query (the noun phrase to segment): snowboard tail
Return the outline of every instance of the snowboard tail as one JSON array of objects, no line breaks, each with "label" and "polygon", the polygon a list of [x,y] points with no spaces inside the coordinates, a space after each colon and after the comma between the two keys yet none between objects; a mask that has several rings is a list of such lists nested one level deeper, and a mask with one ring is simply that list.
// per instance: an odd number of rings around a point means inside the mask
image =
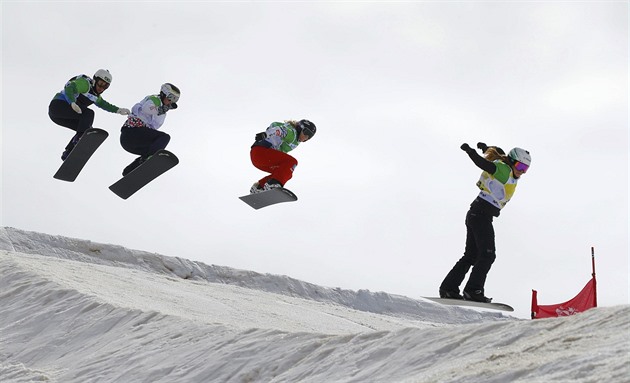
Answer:
[{"label": "snowboard tail", "polygon": [[423,298],[438,303],[445,305],[464,306],[483,308],[511,312],[515,310],[510,306],[506,304],[502,303],[496,303],[492,302],[488,303],[484,302],[478,302],[469,300],[453,299],[433,297],[421,297]]},{"label": "snowboard tail", "polygon": [[179,163],[179,159],[172,152],[165,150],[159,150],[139,166],[124,176],[118,181],[108,188],[122,199],[127,199],[152,181]]},{"label": "snowboard tail", "polygon": [[104,130],[96,128],[91,128],[86,130],[68,156],[53,177],[60,180],[71,182],[75,181],[81,171],[91,157],[108,136],[108,133]]},{"label": "snowboard tail", "polygon": [[256,210],[272,205],[279,203],[295,201],[297,200],[297,196],[294,193],[287,189],[281,187],[265,191],[244,196],[238,197],[243,201],[249,205]]}]

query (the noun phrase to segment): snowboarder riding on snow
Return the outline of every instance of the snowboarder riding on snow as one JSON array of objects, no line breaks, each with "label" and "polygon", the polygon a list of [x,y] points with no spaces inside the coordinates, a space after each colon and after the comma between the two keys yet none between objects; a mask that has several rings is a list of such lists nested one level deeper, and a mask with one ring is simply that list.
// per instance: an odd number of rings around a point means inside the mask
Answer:
[{"label": "snowboarder riding on snow", "polygon": [[167,111],[178,108],[177,102],[180,97],[180,90],[174,85],[170,83],[166,83],[161,86],[159,95],[149,95],[132,107],[132,111],[127,120],[121,129],[120,143],[125,150],[129,152],[140,156],[124,169],[122,174],[125,176],[148,159],[151,155],[155,154],[158,150],[165,149],[170,140],[170,136],[167,134],[158,130],[163,124],[165,120]]},{"label": "snowboarder riding on snow", "polygon": [[[479,195],[472,203],[466,217],[467,234],[464,255],[454,266],[441,283],[439,291],[441,298],[462,299],[484,302],[490,302],[492,298],[487,298],[484,294],[484,287],[487,275],[496,257],[495,252],[495,236],[492,222],[494,217],[498,217],[501,210],[513,196],[518,180],[528,169],[531,163],[531,157],[528,151],[520,148],[513,148],[506,156],[502,148],[487,145],[481,142],[476,145],[484,153],[485,159],[466,143],[461,146],[475,164],[483,171],[477,185],[481,189]],[[461,296],[459,287],[472,266],[472,272]]]},{"label": "snowboarder riding on snow", "polygon": [[106,111],[123,115],[127,115],[131,112],[125,108],[120,108],[104,100],[101,95],[110,85],[112,81],[112,76],[108,70],[100,69],[91,78],[83,74],[73,77],[65,84],[64,88],[61,92],[57,93],[49,105],[49,116],[52,121],[58,125],[66,127],[75,131],[76,133],[66,147],[61,157],[64,161],[87,129],[91,128],[94,118],[94,112],[88,107],[93,104]]},{"label": "snowboarder riding on snow", "polygon": [[254,143],[251,148],[250,154],[251,160],[254,166],[259,169],[271,173],[252,185],[250,192],[252,194],[284,186],[288,180],[292,179],[293,172],[298,163],[296,159],[287,153],[295,148],[302,142],[307,141],[313,137],[316,132],[316,126],[310,121],[304,119],[299,121],[290,120],[283,123],[279,122],[274,122],[268,127],[266,131],[256,134]]}]

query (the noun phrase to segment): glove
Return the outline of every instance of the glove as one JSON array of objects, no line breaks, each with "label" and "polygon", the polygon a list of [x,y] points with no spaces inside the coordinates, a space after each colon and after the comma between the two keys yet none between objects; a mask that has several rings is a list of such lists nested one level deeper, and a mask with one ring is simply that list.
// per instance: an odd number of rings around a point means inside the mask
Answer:
[{"label": "glove", "polygon": [[130,110],[125,108],[119,108],[117,111],[118,114],[124,115],[128,115],[130,114]]},{"label": "glove", "polygon": [[175,103],[171,103],[170,105],[170,109],[177,109],[178,107],[179,106]]},{"label": "glove", "polygon": [[468,153],[472,152],[470,151],[474,152],[474,148],[473,150],[467,143],[465,143],[460,146],[460,147],[462,150]]},{"label": "glove", "polygon": [[263,132],[256,134],[255,139],[257,141],[263,140],[267,138],[267,136],[266,132]]},{"label": "glove", "polygon": [[81,114],[82,114],[82,111],[80,107],[74,102],[72,102],[71,105],[72,108],[76,113]]},{"label": "glove", "polygon": [[477,144],[477,148],[481,150],[484,154],[488,148],[488,147],[485,143],[481,142],[478,142]]}]

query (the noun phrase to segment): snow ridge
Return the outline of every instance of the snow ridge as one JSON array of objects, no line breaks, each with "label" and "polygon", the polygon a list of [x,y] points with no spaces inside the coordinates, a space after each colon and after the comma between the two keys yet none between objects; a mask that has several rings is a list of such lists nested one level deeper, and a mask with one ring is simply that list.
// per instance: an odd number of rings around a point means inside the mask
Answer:
[{"label": "snow ridge", "polygon": [[435,316],[443,323],[472,323],[484,319],[494,318],[498,320],[506,319],[503,314],[491,312],[479,313],[469,310],[464,311],[382,292],[371,292],[367,290],[352,291],[339,288],[328,288],[301,281],[285,276],[258,273],[198,262],[136,250],[131,250],[117,245],[101,244],[90,241],[32,232],[6,227],[0,233],[0,250],[10,250],[27,254],[36,254],[102,265],[119,266],[190,280],[220,283],[322,302],[330,302],[357,310],[382,314],[394,314],[411,318],[425,320]]},{"label": "snow ridge", "polygon": [[[40,381],[69,383],[100,382],[465,382],[624,382],[630,374],[630,305],[594,309],[572,317],[528,321],[452,307],[447,310],[433,310],[436,305],[381,293],[338,291],[280,277],[223,268],[214,275],[205,270],[220,270],[193,262],[106,245],[0,227],[0,340],[0,381],[10,383]],[[344,295],[355,305],[364,304],[368,310],[361,311],[333,301]],[[269,291],[249,287],[253,280]],[[288,294],[280,290],[288,286],[296,288]],[[316,289],[318,300],[309,297]]]}]

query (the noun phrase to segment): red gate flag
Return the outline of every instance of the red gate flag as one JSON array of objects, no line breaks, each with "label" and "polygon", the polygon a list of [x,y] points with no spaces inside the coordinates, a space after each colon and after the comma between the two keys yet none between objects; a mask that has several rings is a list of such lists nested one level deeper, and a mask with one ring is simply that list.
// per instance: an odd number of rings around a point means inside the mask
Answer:
[{"label": "red gate flag", "polygon": [[532,319],[536,319],[554,317],[567,316],[576,314],[597,306],[596,289],[595,264],[594,261],[594,249],[592,246],[592,278],[578,294],[572,299],[564,303],[552,305],[538,305],[537,300],[537,291],[532,289],[532,302],[531,313]]}]

